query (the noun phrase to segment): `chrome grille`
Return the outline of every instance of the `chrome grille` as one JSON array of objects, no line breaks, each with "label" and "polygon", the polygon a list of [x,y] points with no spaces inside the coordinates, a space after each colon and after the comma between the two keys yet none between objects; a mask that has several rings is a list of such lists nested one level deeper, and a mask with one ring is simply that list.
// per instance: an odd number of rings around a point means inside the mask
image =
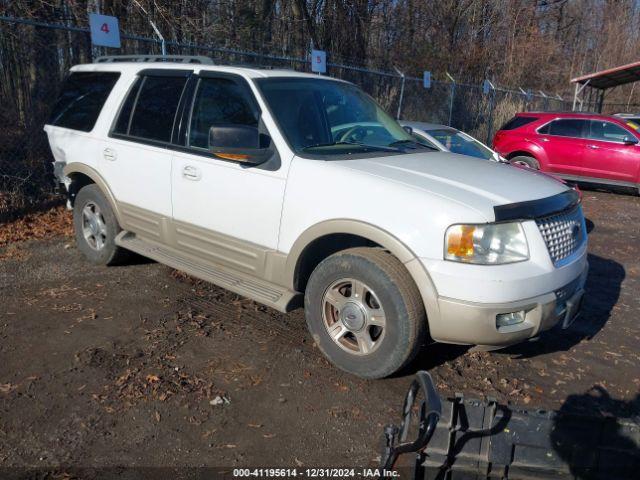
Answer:
[{"label": "chrome grille", "polygon": [[549,216],[536,219],[536,222],[548,249],[551,258],[556,266],[564,259],[568,257],[576,251],[583,243],[586,239],[586,235],[583,214],[579,205],[570,210]]}]

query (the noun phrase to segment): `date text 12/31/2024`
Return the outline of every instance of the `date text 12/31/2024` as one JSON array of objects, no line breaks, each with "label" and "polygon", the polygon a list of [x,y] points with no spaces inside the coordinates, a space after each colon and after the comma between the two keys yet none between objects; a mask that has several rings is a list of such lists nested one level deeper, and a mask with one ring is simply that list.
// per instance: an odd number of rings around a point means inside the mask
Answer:
[{"label": "date text 12/31/2024", "polygon": [[247,468],[243,469],[233,469],[233,478],[290,478],[303,477],[310,478],[395,478],[400,476],[398,471],[393,470],[386,470],[375,468],[364,468],[360,469],[352,468],[306,468],[302,469],[294,468],[258,468],[252,469]]}]

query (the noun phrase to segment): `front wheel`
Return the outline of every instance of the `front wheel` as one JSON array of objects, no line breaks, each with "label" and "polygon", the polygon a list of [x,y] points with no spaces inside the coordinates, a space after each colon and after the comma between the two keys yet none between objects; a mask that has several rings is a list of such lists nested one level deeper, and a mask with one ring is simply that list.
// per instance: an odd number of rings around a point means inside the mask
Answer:
[{"label": "front wheel", "polygon": [[530,156],[520,155],[521,156],[516,156],[510,159],[509,162],[510,164],[524,167],[536,170],[540,170],[540,165],[536,159]]},{"label": "front wheel", "polygon": [[391,254],[379,248],[353,248],[335,254],[322,261],[313,272],[306,288],[305,303],[305,314],[308,327],[316,343],[328,359],[340,369],[364,378],[383,378],[399,370],[413,359],[426,337],[426,315],[418,289],[402,263]]}]

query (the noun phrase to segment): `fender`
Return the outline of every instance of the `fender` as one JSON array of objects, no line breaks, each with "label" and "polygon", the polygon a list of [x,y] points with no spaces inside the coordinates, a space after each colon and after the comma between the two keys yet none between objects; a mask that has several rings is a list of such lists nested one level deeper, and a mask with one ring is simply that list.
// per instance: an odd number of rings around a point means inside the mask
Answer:
[{"label": "fender", "polygon": [[74,173],[79,173],[87,176],[98,186],[107,199],[114,213],[119,224],[122,225],[122,221],[121,214],[118,207],[118,204],[111,190],[102,176],[93,168],[85,164],[78,162],[73,162],[64,166],[62,172],[65,177],[72,177]]},{"label": "fender", "polygon": [[419,259],[404,243],[388,232],[371,224],[357,220],[345,219],[334,219],[321,222],[310,227],[301,234],[294,243],[287,257],[284,274],[288,285],[293,286],[298,262],[306,247],[310,245],[313,241],[321,237],[332,234],[351,234],[365,238],[383,247],[395,256],[404,264],[419,290],[426,310],[429,321],[438,321],[440,317],[437,299],[438,295],[430,276]]}]

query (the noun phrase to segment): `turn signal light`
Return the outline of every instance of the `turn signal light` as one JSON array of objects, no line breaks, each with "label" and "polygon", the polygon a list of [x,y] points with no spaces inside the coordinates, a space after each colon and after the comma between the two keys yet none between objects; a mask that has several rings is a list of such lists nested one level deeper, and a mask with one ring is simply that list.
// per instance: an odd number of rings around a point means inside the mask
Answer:
[{"label": "turn signal light", "polygon": [[447,252],[449,255],[462,258],[472,256],[474,252],[474,246],[473,237],[476,227],[472,225],[455,225],[450,231],[447,240]]},{"label": "turn signal light", "polygon": [[249,155],[243,154],[218,153],[214,154],[220,158],[228,160],[241,161],[245,161],[249,159]]}]

